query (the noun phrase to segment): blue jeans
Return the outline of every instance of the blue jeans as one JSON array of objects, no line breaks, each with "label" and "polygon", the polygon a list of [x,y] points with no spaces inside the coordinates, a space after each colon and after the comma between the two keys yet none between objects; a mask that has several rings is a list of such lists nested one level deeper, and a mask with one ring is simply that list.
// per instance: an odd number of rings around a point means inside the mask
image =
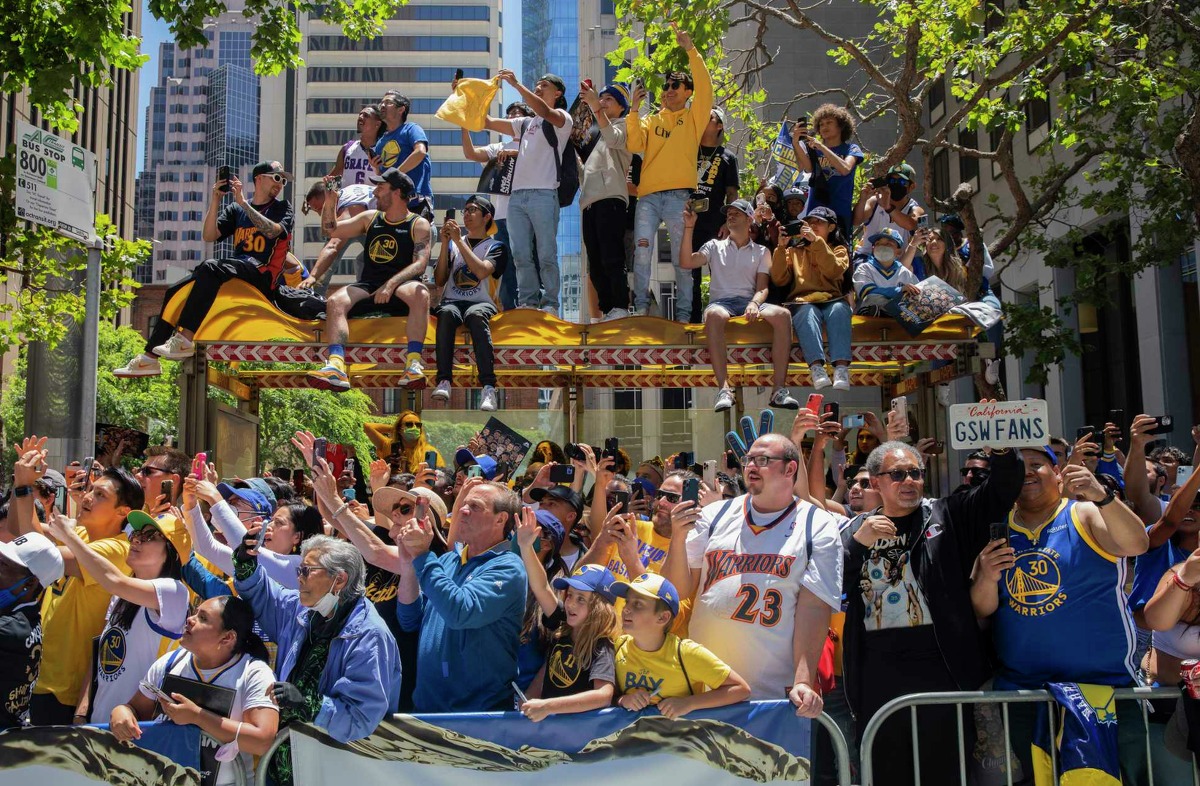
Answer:
[{"label": "blue jeans", "polygon": [[682,270],[679,266],[680,242],[683,231],[683,210],[690,193],[686,188],[658,192],[639,197],[635,211],[634,292],[634,307],[639,310],[648,307],[655,238],[660,224],[665,223],[669,234],[672,251],[671,259],[676,274],[675,321],[686,322],[690,321],[692,300],[692,275],[690,270]]},{"label": "blue jeans", "polygon": [[845,298],[831,302],[815,304],[810,303],[788,306],[792,313],[792,324],[805,360],[809,365],[824,364],[826,358],[822,337],[822,326],[828,335],[832,362],[851,361],[851,325],[852,311]]},{"label": "blue jeans", "polygon": [[[556,189],[522,189],[511,194],[507,220],[518,287],[518,305],[522,307],[541,308],[559,313],[560,272],[558,267],[556,234],[558,228],[560,211]],[[544,291],[539,295],[539,272]],[[536,240],[536,261],[534,244]]]},{"label": "blue jeans", "polygon": [[[506,311],[517,307],[517,284],[515,264],[509,263],[502,274],[499,289],[499,295],[502,308]],[[507,219],[497,219],[495,222],[497,230],[495,238],[511,250],[511,244],[507,227]]]}]

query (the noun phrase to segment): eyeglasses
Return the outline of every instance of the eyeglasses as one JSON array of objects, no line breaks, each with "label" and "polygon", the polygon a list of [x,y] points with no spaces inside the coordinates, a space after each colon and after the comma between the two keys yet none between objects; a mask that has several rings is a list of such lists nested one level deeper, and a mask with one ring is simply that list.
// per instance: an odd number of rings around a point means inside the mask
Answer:
[{"label": "eyeglasses", "polygon": [[154,473],[171,474],[169,471],[161,468],[148,465],[144,465],[135,471],[135,472],[143,477],[151,477]]},{"label": "eyeglasses", "polygon": [[261,175],[262,176],[271,178],[274,182],[279,183],[284,183],[285,179],[283,176],[276,173],[267,174]]},{"label": "eyeglasses", "polygon": [[752,464],[760,468],[764,468],[772,461],[787,461],[788,459],[781,457],[768,456],[763,454],[751,456],[747,455],[744,460],[748,463]]},{"label": "eyeglasses", "polygon": [[310,574],[314,571],[327,571],[326,567],[301,565],[296,567],[296,574],[298,578],[307,580]]},{"label": "eyeglasses", "polygon": [[851,480],[848,485],[848,488],[853,488],[858,487],[864,489],[864,490],[870,488],[870,481],[868,477],[856,480]]},{"label": "eyeglasses", "polygon": [[681,497],[680,493],[659,490],[656,494],[656,499],[662,499],[672,504],[676,504],[680,501]]},{"label": "eyeglasses", "polygon": [[990,476],[990,470],[986,468],[979,468],[973,467],[967,468],[965,467],[960,469],[960,475],[965,478],[969,475],[974,474],[977,478],[985,479]]},{"label": "eyeglasses", "polygon": [[246,519],[253,520],[262,517],[261,514],[255,511],[235,511],[238,518],[243,521],[248,520]]},{"label": "eyeglasses", "polygon": [[922,480],[925,470],[918,468],[906,470],[895,470],[884,472],[876,473],[876,476],[887,476],[894,482],[899,483],[908,478],[915,480]]},{"label": "eyeglasses", "polygon": [[157,530],[149,527],[147,527],[129,534],[129,542],[132,544],[139,544],[165,540],[163,534]]},{"label": "eyeglasses", "polygon": [[464,215],[468,213],[483,213],[482,209],[476,205],[470,205],[463,208]]},{"label": "eyeglasses", "polygon": [[387,99],[389,100],[383,100],[379,102],[379,107],[382,108],[391,106],[392,107],[399,106],[399,103],[393,100]]},{"label": "eyeglasses", "polygon": [[683,81],[677,80],[669,80],[664,84],[664,89],[674,90],[683,89],[689,87]]},{"label": "eyeglasses", "polygon": [[395,506],[392,510],[392,514],[398,513],[403,516],[409,516],[415,511],[415,505],[408,503],[403,503]]}]

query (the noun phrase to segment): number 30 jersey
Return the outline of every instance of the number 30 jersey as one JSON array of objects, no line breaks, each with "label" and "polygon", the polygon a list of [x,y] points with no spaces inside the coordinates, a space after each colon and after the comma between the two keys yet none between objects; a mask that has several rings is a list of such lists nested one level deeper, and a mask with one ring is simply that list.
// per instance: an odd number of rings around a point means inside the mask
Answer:
[{"label": "number 30 jersey", "polygon": [[1003,572],[999,587],[999,606],[994,618],[994,640],[1001,663],[999,678],[1021,687],[1038,688],[1046,682],[1076,682],[1120,686],[1132,684],[1134,677],[1133,653],[1137,637],[1123,591],[1127,575],[1126,561],[1109,554],[1087,533],[1075,501],[1063,500],[1053,517],[1031,530],[1009,519],[1009,541],[1016,554],[1015,566]]},{"label": "number 30 jersey", "polygon": [[[833,516],[795,498],[787,510],[764,512],[756,510],[747,494],[727,505],[724,501],[706,506],[687,542],[688,567],[701,571],[688,635],[708,648],[750,683],[753,700],[781,699],[794,681],[796,664],[792,644],[797,603],[801,589],[807,589],[837,612],[841,605],[843,558],[838,522]],[[807,523],[812,515],[811,550],[808,546]]]}]

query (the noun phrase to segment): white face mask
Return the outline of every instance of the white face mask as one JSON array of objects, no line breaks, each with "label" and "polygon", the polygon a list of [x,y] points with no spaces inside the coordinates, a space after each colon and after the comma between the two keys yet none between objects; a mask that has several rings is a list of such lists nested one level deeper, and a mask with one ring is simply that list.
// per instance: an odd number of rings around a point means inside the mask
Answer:
[{"label": "white face mask", "polygon": [[875,246],[873,250],[873,254],[876,260],[884,264],[888,264],[896,259],[896,250],[890,246]]},{"label": "white face mask", "polygon": [[322,616],[328,618],[335,611],[339,599],[337,595],[331,590],[321,597],[313,607],[313,610]]}]

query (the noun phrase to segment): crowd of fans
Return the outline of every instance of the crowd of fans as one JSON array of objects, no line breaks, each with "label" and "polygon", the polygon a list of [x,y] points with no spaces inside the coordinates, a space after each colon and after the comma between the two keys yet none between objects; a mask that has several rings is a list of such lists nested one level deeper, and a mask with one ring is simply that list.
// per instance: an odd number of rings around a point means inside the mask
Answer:
[{"label": "crowd of fans", "polygon": [[[1065,443],[970,453],[962,469],[962,485],[942,499],[925,494],[926,440],[912,446],[900,411],[868,418],[856,435],[832,418],[801,409],[789,434],[759,434],[742,455],[654,457],[635,467],[620,446],[539,444],[522,472],[506,470],[475,441],[457,451],[452,472],[400,418],[391,437],[398,449],[365,465],[351,460],[336,477],[323,440],[301,431],[293,440],[308,471],[221,480],[206,458],[153,447],[135,471],[73,462],[60,473],[46,466],[44,441],[32,436],[19,444],[12,489],[0,513],[0,644],[9,655],[0,671],[5,726],[107,722],[120,740],[139,737],[138,722],[159,718],[201,727],[224,768],[264,752],[280,727],[310,721],[342,742],[365,737],[390,713],[518,710],[531,721],[615,705],[635,712],[653,707],[669,718],[749,699],[789,699],[804,718],[828,712],[851,740],[890,699],[913,692],[1033,688],[1063,681],[1102,685],[1177,684],[1181,660],[1200,656],[1200,560],[1197,542],[1200,477],[1188,471],[1195,458],[1163,445],[1147,453],[1158,419],[1145,415]],[[960,766],[943,731],[958,728],[953,707],[927,707],[916,713],[923,728],[919,754],[922,777],[950,783]],[[872,750],[896,783],[912,772],[912,719],[903,712],[884,724]],[[1132,778],[1149,766],[1140,710],[1118,703],[1122,765]],[[1171,707],[1150,724],[1156,778],[1191,767],[1160,744]],[[1032,715],[1012,706],[1012,754],[1028,771]],[[995,761],[997,739],[971,732],[988,718],[966,717],[966,750],[979,761]],[[277,783],[290,779],[291,755],[285,745],[270,765]],[[818,735],[814,756],[821,778],[831,775],[828,741]],[[214,710],[196,684],[228,689],[228,704]]]},{"label": "crowd of fans", "polygon": [[[114,373],[125,378],[159,375],[161,358],[178,361],[194,354],[193,337],[226,281],[247,281],[289,316],[328,321],[327,365],[308,374],[312,386],[339,392],[351,389],[345,361],[349,318],[374,312],[407,317],[403,386],[426,386],[422,355],[429,315],[437,317],[435,399],[450,398],[456,333],[464,326],[471,336],[482,387],[480,410],[495,411],[498,402],[490,321],[501,310],[524,307],[561,315],[557,237],[560,209],[578,196],[589,278],[599,320],[657,313],[652,283],[659,229],[665,224],[676,278],[672,319],[703,324],[718,385],[717,412],[734,406],[734,391],[726,382],[724,325],[733,317],[771,326],[776,385],[771,405],[798,408],[785,383],[793,336],[803,352],[815,388],[849,389],[853,314],[892,315],[904,300],[921,298],[921,282],[934,276],[967,301],[984,305],[964,312],[988,329],[999,319],[999,303],[990,291],[991,259],[985,255],[980,291],[966,293],[968,250],[957,214],[943,215],[935,226],[914,196],[916,172],[903,162],[862,186],[855,201],[856,172],[867,156],[853,141],[855,122],[849,112],[830,103],[791,123],[795,175],[763,182],[751,199],[740,198],[739,161],[725,145],[727,114],[716,105],[707,67],[686,33],[676,30],[676,43],[687,54],[689,70],[667,74],[655,108],[641,84],[578,85],[578,111],[568,111],[568,86],[555,74],[542,75],[529,89],[506,69],[491,81],[510,85],[520,95],[501,118],[483,117],[481,126],[509,140],[478,147],[463,127],[462,155],[483,165],[478,193],[437,222],[433,213],[429,145],[423,128],[409,119],[410,99],[392,90],[358,114],[357,137],[344,145],[329,175],[307,189],[301,209],[319,213],[326,243],[310,272],[292,253],[293,207],[281,194],[291,175],[275,160],[254,166],[252,195],[233,173],[215,183],[202,231],[205,242],[233,240],[232,257],[206,261],[168,292],[166,302],[192,284],[177,316],[167,317],[166,305],[143,353]],[[321,296],[336,262],[357,238],[363,247],[358,281]],[[474,80],[454,81],[455,98],[469,98]],[[702,297],[703,269],[708,273],[709,291]]]}]

